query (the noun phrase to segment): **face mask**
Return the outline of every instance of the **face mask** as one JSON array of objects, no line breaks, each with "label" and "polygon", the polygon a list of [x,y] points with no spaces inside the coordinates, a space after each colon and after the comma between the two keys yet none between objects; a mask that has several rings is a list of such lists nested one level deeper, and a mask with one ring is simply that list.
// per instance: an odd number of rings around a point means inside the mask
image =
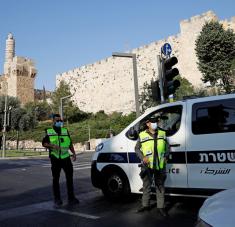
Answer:
[{"label": "face mask", "polygon": [[157,128],[157,123],[151,123],[151,128],[155,131]]},{"label": "face mask", "polygon": [[58,127],[63,127],[63,122],[59,121],[60,122],[55,122],[54,126],[55,124],[55,128],[56,127],[60,128]]}]

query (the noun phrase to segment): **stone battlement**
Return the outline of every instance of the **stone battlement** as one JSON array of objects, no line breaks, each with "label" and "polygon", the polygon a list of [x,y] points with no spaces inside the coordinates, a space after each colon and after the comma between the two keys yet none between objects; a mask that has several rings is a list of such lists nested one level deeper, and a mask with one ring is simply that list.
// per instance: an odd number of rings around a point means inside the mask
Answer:
[{"label": "stone battlement", "polygon": [[[108,113],[115,111],[126,113],[129,113],[135,110],[132,59],[113,57],[112,56],[96,62],[92,64],[88,64],[60,74],[56,76],[56,85],[58,86],[62,80],[69,84],[74,101],[81,110],[91,112],[96,112],[100,110],[103,110]],[[181,75],[190,81],[195,87],[204,86],[201,80],[201,74],[197,67],[197,60],[195,52],[195,41],[200,33],[203,25],[210,20],[219,20],[213,11],[207,11],[209,12],[194,16],[187,20],[180,21],[180,31],[177,35],[170,36],[165,39],[155,41],[131,50],[130,53],[135,53],[137,56],[137,68],[139,88],[139,93],[141,93],[144,83],[151,81],[152,78],[157,79],[158,73],[156,57],[160,54],[161,46],[166,42],[170,43],[173,51],[172,55],[176,55],[179,61],[177,65]],[[231,21],[227,22],[231,28],[235,30],[235,17],[232,17]],[[222,20],[221,23],[226,24]]]}]

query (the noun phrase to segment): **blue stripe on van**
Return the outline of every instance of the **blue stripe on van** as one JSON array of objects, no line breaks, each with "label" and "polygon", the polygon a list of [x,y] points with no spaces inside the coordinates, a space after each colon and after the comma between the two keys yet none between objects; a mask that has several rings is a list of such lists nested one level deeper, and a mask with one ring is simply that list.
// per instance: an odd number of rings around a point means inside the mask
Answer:
[{"label": "blue stripe on van", "polygon": [[121,153],[115,152],[111,153],[99,153],[97,160],[97,162],[106,163],[128,163],[127,158],[127,153],[119,152]]},{"label": "blue stripe on van", "polygon": [[[235,150],[219,150],[215,151],[187,151],[185,156],[185,152],[180,151],[176,152],[177,151],[170,152],[170,154],[168,162],[170,164],[185,164],[186,162],[186,154],[187,156],[187,162],[188,164],[207,163],[234,163],[235,165]],[[129,157],[129,163],[140,163],[140,161],[138,157],[135,152],[123,153],[124,152],[117,153],[119,152],[114,152],[112,153],[100,153],[98,157],[97,162],[106,163],[128,163],[128,159]],[[128,154],[128,158],[127,157]]]},{"label": "blue stripe on van", "polygon": [[129,163],[141,163],[141,161],[138,156],[137,156],[135,152],[130,152],[132,153],[128,153],[129,161]]},{"label": "blue stripe on van", "polygon": [[[104,163],[128,163],[127,155],[128,153],[129,163],[136,164],[141,162],[135,152],[124,153],[122,152],[114,152],[112,153],[101,153],[98,155],[97,162]],[[186,163],[185,154],[184,152],[172,152],[170,155],[170,160],[169,158],[168,163],[178,163],[176,164],[184,163],[184,164]]]}]

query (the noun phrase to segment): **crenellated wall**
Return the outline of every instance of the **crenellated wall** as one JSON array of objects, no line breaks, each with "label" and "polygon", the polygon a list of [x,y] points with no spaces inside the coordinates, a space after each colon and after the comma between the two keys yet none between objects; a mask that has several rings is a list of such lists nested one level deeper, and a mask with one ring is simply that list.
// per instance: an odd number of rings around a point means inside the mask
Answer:
[{"label": "crenellated wall", "polygon": [[[56,81],[57,87],[62,80],[69,84],[73,95],[73,100],[82,111],[95,112],[102,110],[108,113],[115,111],[119,111],[125,113],[125,114],[135,110],[134,97],[134,87],[132,65],[132,59],[127,58],[109,57],[109,58],[62,73],[56,76]],[[174,36],[171,36],[164,40],[160,40],[132,50],[131,53],[135,53],[137,56],[137,66],[139,89],[140,94],[145,81],[150,81],[152,77],[157,77],[157,65],[156,58],[160,51],[162,45],[166,42],[170,43],[173,50],[173,54],[178,58],[179,62],[177,66],[180,72],[180,75],[188,79],[194,86],[203,86],[201,79],[201,75],[197,68],[197,59],[195,53],[195,41],[205,23],[212,20],[218,20],[217,16],[212,11],[208,11],[207,13],[193,17],[188,20],[184,20],[180,22],[180,33]],[[232,17],[230,21],[222,21],[225,27],[228,27],[234,29],[235,25],[235,17]]]}]

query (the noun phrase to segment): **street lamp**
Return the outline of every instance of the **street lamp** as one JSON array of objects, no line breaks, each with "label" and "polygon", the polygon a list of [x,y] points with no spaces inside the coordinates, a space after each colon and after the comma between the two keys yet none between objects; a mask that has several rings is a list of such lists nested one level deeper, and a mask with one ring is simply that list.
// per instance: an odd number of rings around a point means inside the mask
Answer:
[{"label": "street lamp", "polygon": [[7,119],[7,107],[8,97],[6,93],[5,95],[5,101],[4,116],[3,130],[2,141],[2,149],[3,147],[2,154],[2,158],[5,158],[6,142],[6,135]]},{"label": "street lamp", "polygon": [[135,98],[136,114],[137,119],[140,115],[140,109],[139,98],[138,85],[137,68],[136,54],[130,53],[123,53],[115,52],[111,54],[113,55],[111,56],[116,57],[121,57],[132,58],[133,64],[133,70],[134,84]]},{"label": "street lamp", "polygon": [[59,110],[61,118],[62,120],[63,118],[63,100],[69,98],[73,96],[74,95],[70,95],[62,97],[60,99],[60,106]]},{"label": "street lamp", "polygon": [[10,106],[8,108],[7,121],[7,126],[10,126],[10,123],[11,111],[13,108],[14,107]]}]

